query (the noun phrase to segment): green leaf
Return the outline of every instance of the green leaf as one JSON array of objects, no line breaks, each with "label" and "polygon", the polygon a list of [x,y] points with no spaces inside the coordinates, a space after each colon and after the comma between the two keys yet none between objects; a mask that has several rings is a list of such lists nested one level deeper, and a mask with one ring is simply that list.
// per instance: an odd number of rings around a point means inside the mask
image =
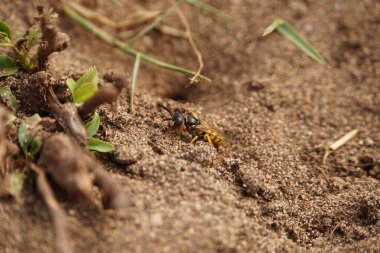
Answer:
[{"label": "green leaf", "polygon": [[12,108],[13,113],[15,113],[17,109],[17,100],[15,96],[12,93],[9,87],[0,87],[0,97],[3,98],[4,98],[5,102],[6,103],[8,107]]},{"label": "green leaf", "polygon": [[263,36],[265,36],[269,34],[275,30],[275,29],[283,35],[292,42],[300,49],[312,58],[321,64],[327,64],[326,60],[303,38],[302,39],[301,35],[288,24],[284,21],[280,19],[276,19],[270,26],[265,29]]},{"label": "green leaf", "polygon": [[72,78],[68,78],[66,81],[66,83],[68,87],[70,90],[71,94],[74,94],[74,90],[75,90],[76,83]]},{"label": "green leaf", "polygon": [[115,151],[115,147],[111,144],[107,142],[94,138],[90,138],[90,139],[87,146],[89,150],[105,153],[107,153]]},{"label": "green leaf", "polygon": [[85,74],[84,73],[80,79],[76,81],[76,85],[74,89],[74,93],[83,85],[86,83],[94,83],[96,86],[97,88],[98,80],[98,74],[95,66],[93,66],[88,69]]},{"label": "green leaf", "polygon": [[88,82],[83,84],[77,89],[76,90],[73,95],[73,102],[76,104],[80,104],[82,103],[94,95],[98,89],[96,84],[92,82]]},{"label": "green leaf", "polygon": [[9,76],[15,74],[18,70],[18,68],[16,64],[13,60],[6,56],[2,55],[0,55],[0,77]]},{"label": "green leaf", "polygon": [[90,121],[85,124],[85,127],[87,134],[88,137],[93,137],[96,133],[97,132],[100,125],[100,118],[98,114],[98,113],[95,112],[93,117]]},{"label": "green leaf", "polygon": [[11,30],[8,26],[7,24],[0,20],[0,32],[5,34],[10,40],[12,36],[12,32]]}]

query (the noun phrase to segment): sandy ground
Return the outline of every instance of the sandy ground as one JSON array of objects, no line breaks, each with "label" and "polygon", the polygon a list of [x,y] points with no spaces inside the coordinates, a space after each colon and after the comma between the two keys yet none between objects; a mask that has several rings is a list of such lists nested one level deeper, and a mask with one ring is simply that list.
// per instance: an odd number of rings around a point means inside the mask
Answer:
[{"label": "sandy ground", "polygon": [[[57,198],[68,214],[70,238],[76,252],[347,252],[380,252],[380,165],[366,171],[359,165],[361,156],[370,156],[378,160],[380,148],[380,47],[380,3],[374,0],[360,1],[320,1],[238,0],[218,1],[207,1],[235,17],[231,23],[189,6],[183,8],[193,30],[193,35],[204,57],[206,74],[213,80],[185,88],[189,80],[185,77],[144,63],[140,69],[134,114],[128,113],[128,91],[123,94],[114,108],[105,105],[99,111],[103,123],[98,137],[115,144],[118,150],[115,154],[97,156],[128,193],[133,204],[124,219],[118,218],[98,205],[78,202],[56,188]],[[52,252],[54,245],[54,238],[49,213],[36,192],[26,189],[21,203],[0,202],[0,252]],[[71,37],[71,45],[67,50],[52,57],[50,72],[61,75],[84,71],[94,64],[101,74],[112,71],[129,74],[135,60],[97,39],[61,14],[60,28]],[[205,142],[189,144],[189,139],[167,131],[163,119],[168,116],[156,107],[157,101],[177,108],[183,102],[211,125],[222,131],[226,139],[226,145],[218,151]],[[196,57],[186,40],[154,31],[135,45],[138,49],[163,60],[196,69]],[[328,60],[330,67],[320,66],[301,52],[278,33],[264,38],[260,35],[275,17],[282,17],[303,34]],[[125,1],[120,8],[107,1],[98,1],[97,11],[117,21],[141,9],[155,10],[170,7],[167,1]],[[24,30],[34,13],[33,5],[40,1],[4,1],[0,6],[0,18],[16,29]],[[355,138],[329,157],[326,164],[322,163],[325,146],[354,128],[360,131]],[[174,14],[165,24],[182,29],[182,25]],[[105,29],[124,41],[130,36],[129,32],[117,32]]]}]

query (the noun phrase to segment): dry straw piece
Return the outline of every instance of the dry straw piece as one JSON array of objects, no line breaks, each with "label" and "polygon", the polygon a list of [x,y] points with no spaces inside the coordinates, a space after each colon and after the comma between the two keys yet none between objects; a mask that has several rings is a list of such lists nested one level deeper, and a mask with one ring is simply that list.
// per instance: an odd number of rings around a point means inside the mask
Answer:
[{"label": "dry straw piece", "polygon": [[326,150],[325,154],[323,158],[323,164],[325,164],[327,159],[330,154],[345,144],[357,135],[358,131],[358,129],[353,129],[355,130],[352,130],[339,139],[334,142],[335,143],[330,144],[328,148]]}]

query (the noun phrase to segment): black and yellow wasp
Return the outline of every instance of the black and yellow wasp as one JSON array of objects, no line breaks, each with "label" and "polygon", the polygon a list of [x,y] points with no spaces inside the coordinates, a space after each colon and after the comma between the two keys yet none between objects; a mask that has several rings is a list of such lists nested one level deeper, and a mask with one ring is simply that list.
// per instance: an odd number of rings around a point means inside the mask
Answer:
[{"label": "black and yellow wasp", "polygon": [[173,110],[159,103],[158,106],[164,109],[170,114],[170,118],[163,119],[170,122],[168,123],[172,129],[177,131],[177,133],[181,134],[187,132],[193,137],[190,143],[194,143],[199,140],[206,141],[211,145],[218,149],[219,147],[224,145],[224,138],[217,130],[210,126],[204,121],[200,120],[196,114],[190,110],[182,106]]}]

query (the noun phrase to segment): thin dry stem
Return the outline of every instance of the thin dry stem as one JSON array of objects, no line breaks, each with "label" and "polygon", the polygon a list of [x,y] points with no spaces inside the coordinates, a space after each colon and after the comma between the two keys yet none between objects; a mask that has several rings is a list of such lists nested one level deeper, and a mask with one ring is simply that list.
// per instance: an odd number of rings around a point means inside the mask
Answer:
[{"label": "thin dry stem", "polygon": [[70,243],[69,245],[68,237],[66,229],[67,226],[65,213],[58,203],[54,196],[54,194],[48,182],[45,174],[43,170],[36,165],[31,162],[30,167],[37,175],[37,182],[38,188],[49,210],[50,214],[52,218],[54,228],[56,249],[60,253],[69,253],[73,252]]},{"label": "thin dry stem", "polygon": [[323,164],[325,164],[329,155],[336,150],[345,144],[357,135],[358,131],[358,129],[353,129],[355,130],[352,130],[339,139],[337,140],[333,143],[329,145],[329,146],[326,150],[325,154],[323,158]]},{"label": "thin dry stem", "polygon": [[79,4],[75,2],[69,1],[68,4],[79,13],[88,19],[95,20],[100,23],[110,27],[114,29],[120,29],[127,30],[135,28],[140,26],[156,18],[163,13],[160,11],[140,11],[132,15],[126,19],[120,22],[116,22],[98,13]]},{"label": "thin dry stem", "polygon": [[174,37],[183,38],[187,39],[187,33],[183,31],[167,25],[162,25],[162,24],[156,28],[163,33]]},{"label": "thin dry stem", "polygon": [[[190,78],[190,84],[192,84],[198,82],[200,76],[204,66],[203,58],[201,53],[196,44],[193,38],[190,25],[186,17],[180,8],[177,8],[176,11],[177,14],[185,27],[187,38],[197,57],[199,64],[198,70],[192,78]],[[172,0],[168,0],[174,5],[176,3]]]}]

